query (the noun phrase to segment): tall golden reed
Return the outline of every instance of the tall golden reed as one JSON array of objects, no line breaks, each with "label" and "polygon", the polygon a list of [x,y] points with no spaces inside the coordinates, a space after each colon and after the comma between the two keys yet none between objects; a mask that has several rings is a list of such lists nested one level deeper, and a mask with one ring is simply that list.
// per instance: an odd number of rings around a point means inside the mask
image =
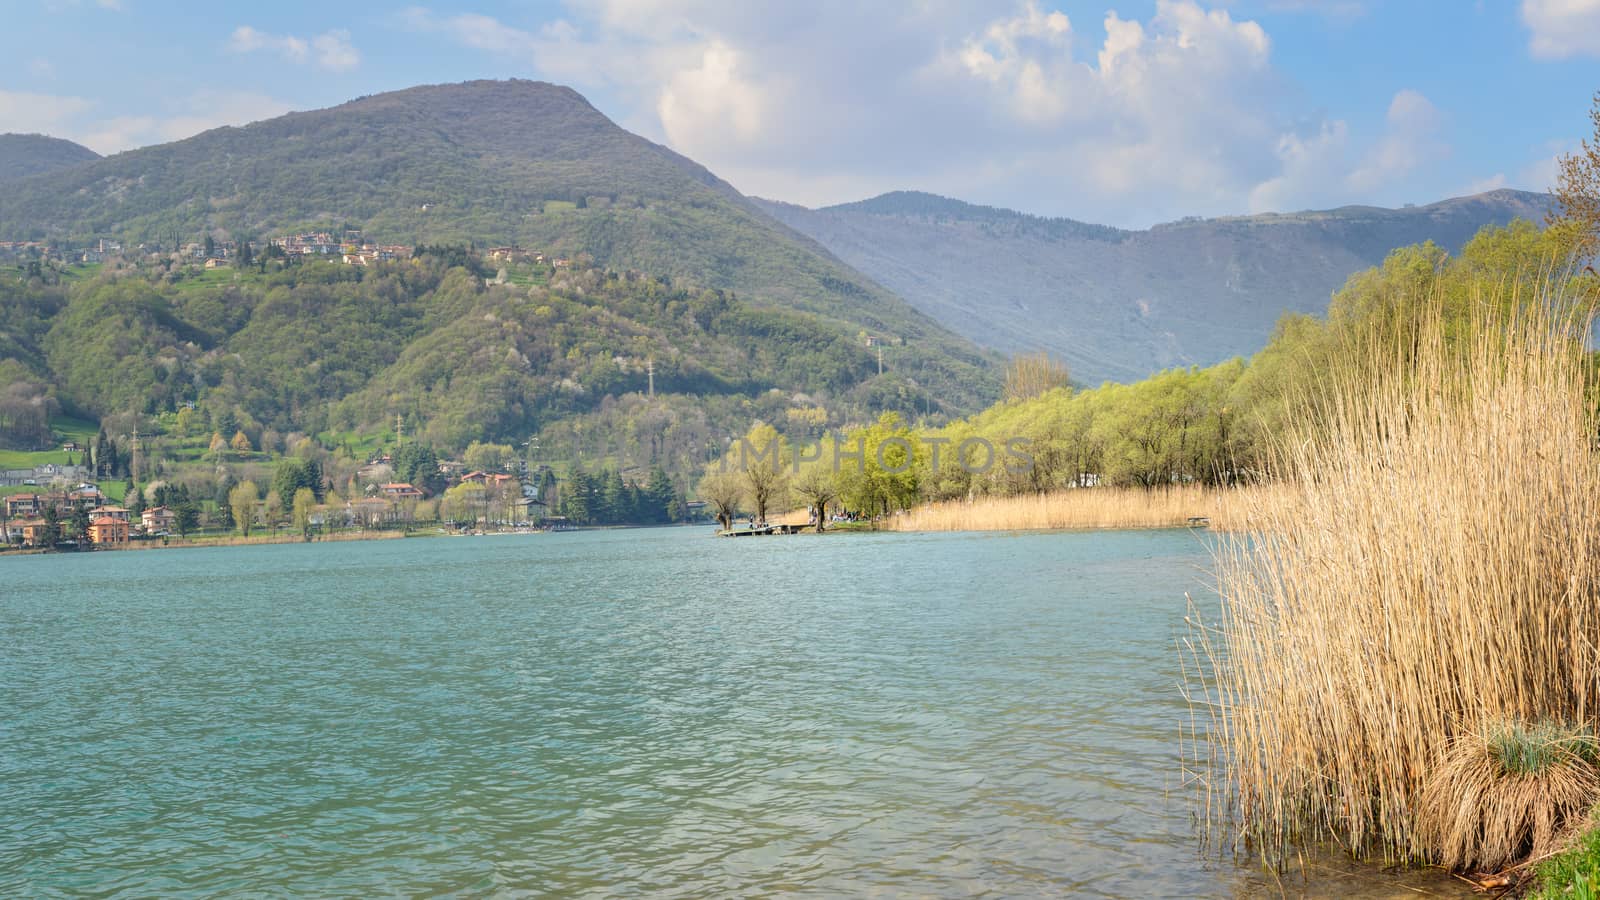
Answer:
[{"label": "tall golden reed", "polygon": [[1191,615],[1189,693],[1197,711],[1195,753],[1212,817],[1274,855],[1300,840],[1335,839],[1354,852],[1405,860],[1440,860],[1445,823],[1423,822],[1422,787],[1458,742],[1507,722],[1594,724],[1600,693],[1600,499],[1591,375],[1580,345],[1589,323],[1552,287],[1539,297],[1513,296],[1514,287],[1481,286],[1466,316],[1447,316],[1441,297],[1419,298],[1415,324],[1353,341],[1345,369],[1332,373],[1327,397],[1297,418],[1278,453],[1282,490],[1248,495],[1250,531],[1221,535],[1215,563],[1221,611]]},{"label": "tall golden reed", "polygon": [[982,497],[971,500],[953,500],[922,505],[885,521],[886,529],[901,531],[998,531],[1043,529],[1117,529],[1178,527],[1192,524],[1191,519],[1204,519],[1213,527],[1232,528],[1243,506],[1242,495],[1260,488],[1223,489],[1189,485],[1152,489],[1102,487],[1072,489],[1040,494]]}]

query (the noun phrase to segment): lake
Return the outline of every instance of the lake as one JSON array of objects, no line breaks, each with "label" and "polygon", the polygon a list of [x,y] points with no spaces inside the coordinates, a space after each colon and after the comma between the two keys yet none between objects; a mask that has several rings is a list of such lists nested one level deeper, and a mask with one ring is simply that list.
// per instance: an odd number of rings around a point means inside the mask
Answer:
[{"label": "lake", "polygon": [[[1205,538],[1188,530],[1077,534],[889,534],[718,541],[705,529],[666,529],[20,557],[0,563],[0,896],[155,894],[750,896],[794,891],[822,895],[1278,896],[1280,886],[1254,866],[1201,853],[1180,765],[1179,728],[1187,718],[1176,642],[1184,632],[1185,593],[1205,591]],[[1290,895],[1407,896],[1452,890],[1439,875],[1386,878],[1334,862],[1284,886]]]}]

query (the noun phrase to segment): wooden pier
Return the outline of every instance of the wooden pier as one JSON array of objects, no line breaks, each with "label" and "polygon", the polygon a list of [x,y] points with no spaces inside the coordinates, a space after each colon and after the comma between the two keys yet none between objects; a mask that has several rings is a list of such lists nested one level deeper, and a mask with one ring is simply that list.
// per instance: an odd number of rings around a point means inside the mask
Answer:
[{"label": "wooden pier", "polygon": [[807,525],[781,524],[771,524],[763,526],[735,528],[716,532],[718,537],[736,537],[797,534],[805,528],[814,527]]}]

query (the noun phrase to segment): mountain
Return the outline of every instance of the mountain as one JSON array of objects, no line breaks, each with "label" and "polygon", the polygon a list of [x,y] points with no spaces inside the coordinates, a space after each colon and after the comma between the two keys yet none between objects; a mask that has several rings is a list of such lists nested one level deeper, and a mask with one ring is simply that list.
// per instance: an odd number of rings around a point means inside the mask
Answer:
[{"label": "mountain", "polygon": [[38,134],[9,134],[0,134],[0,183],[7,183],[18,179],[71,167],[100,158],[94,151],[69,141]]},{"label": "mountain", "polygon": [[358,227],[379,243],[517,244],[555,255],[589,255],[604,268],[669,277],[677,287],[733,291],[752,306],[811,313],[838,330],[884,337],[893,349],[885,358],[889,376],[956,412],[978,408],[998,391],[992,358],[776,220],[702,166],[618,127],[570,88],[530,81],[480,81],[421,87],[361,98],[329,109],[295,113],[241,127],[222,127],[182,141],[137,150],[13,182],[0,196],[0,240],[42,235],[70,242],[110,236],[130,244],[174,245],[210,234],[257,240],[300,229]]},{"label": "mountain", "polygon": [[1142,230],[1126,230],[975,205],[925,193],[901,192],[817,210],[770,201],[757,201],[775,218],[818,241],[842,259],[953,330],[987,346],[1006,352],[1045,350],[1065,360],[1078,381],[1133,380],[1168,366],[1212,363],[1260,349],[1284,312],[1320,312],[1350,274],[1378,263],[1394,248],[1430,239],[1454,252],[1483,226],[1521,217],[1541,221],[1549,202],[1548,195],[1500,190],[1401,210],[1356,206],[1324,211],[1185,220]]}]

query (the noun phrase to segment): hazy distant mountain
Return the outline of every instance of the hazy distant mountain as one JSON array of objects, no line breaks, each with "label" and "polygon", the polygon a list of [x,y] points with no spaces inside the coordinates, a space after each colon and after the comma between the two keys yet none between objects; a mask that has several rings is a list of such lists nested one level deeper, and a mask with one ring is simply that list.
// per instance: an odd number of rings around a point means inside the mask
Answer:
[{"label": "hazy distant mountain", "polygon": [[1079,381],[1130,380],[1173,365],[1212,363],[1259,349],[1285,311],[1320,312],[1349,274],[1380,262],[1394,248],[1430,239],[1454,251],[1486,224],[1502,224],[1519,217],[1541,220],[1549,202],[1548,195],[1499,190],[1403,210],[1350,206],[1328,211],[1186,220],[1137,231],[1032,216],[921,193],[897,192],[860,202],[817,210],[760,200],[773,216],[815,239],[841,258],[954,330],[978,342],[1008,352],[1043,348],[1066,360]]},{"label": "hazy distant mountain", "polygon": [[0,134],[0,183],[66,168],[100,158],[94,151],[70,141],[38,134],[9,134]]},{"label": "hazy distant mountain", "polygon": [[888,358],[889,382],[901,377],[956,410],[978,408],[998,391],[991,358],[799,234],[780,224],[704,167],[618,127],[570,88],[530,81],[483,81],[415,88],[358,99],[332,108],[291,114],[241,127],[222,127],[182,141],[133,151],[12,183],[0,195],[0,240],[42,236],[84,240],[113,235],[130,243],[178,244],[213,230],[256,240],[299,228],[356,226],[383,243],[515,243],[556,255],[590,254],[604,267],[672,277],[675,286],[730,289],[750,304],[812,313],[853,336],[862,331],[904,341]]}]

